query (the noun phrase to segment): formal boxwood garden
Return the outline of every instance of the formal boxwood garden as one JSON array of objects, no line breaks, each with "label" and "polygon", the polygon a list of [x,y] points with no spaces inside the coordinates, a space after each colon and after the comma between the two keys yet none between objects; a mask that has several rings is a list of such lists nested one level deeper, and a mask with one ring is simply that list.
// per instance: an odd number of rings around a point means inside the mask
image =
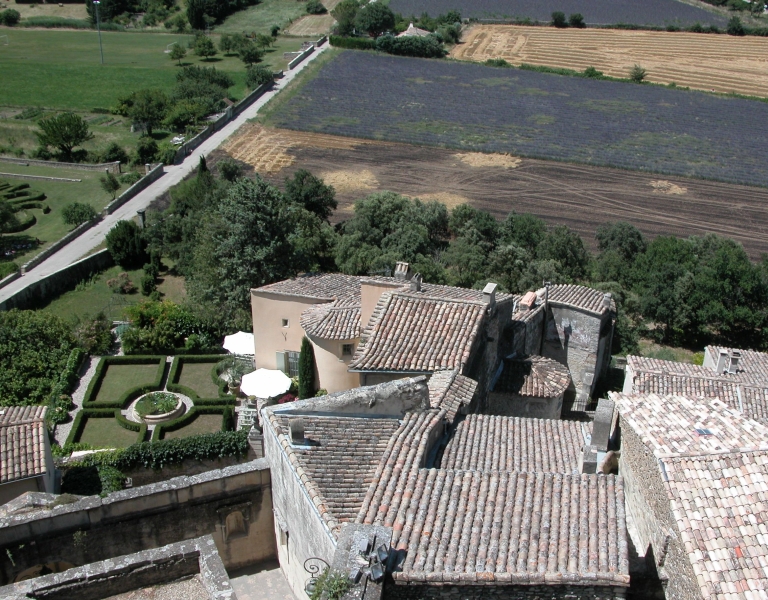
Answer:
[{"label": "formal boxwood garden", "polygon": [[218,376],[217,365],[222,359],[222,355],[200,355],[196,356],[175,356],[171,366],[167,386],[168,390],[183,394],[193,399],[195,405],[208,404],[220,405],[234,402],[234,397],[227,395],[227,383]]},{"label": "formal boxwood garden", "polygon": [[85,408],[77,413],[70,433],[66,442],[65,447],[75,444],[87,444],[91,447],[126,447],[143,441],[146,437],[147,428],[146,424],[141,424],[130,421],[121,415],[120,409],[91,409]]},{"label": "formal boxwood garden", "polygon": [[[115,357],[109,356],[101,359],[86,392],[83,404],[83,408],[104,408],[121,409],[126,407],[131,401],[148,392],[161,390],[166,366],[166,356],[121,356]],[[126,388],[127,382],[133,383],[131,387]]]}]

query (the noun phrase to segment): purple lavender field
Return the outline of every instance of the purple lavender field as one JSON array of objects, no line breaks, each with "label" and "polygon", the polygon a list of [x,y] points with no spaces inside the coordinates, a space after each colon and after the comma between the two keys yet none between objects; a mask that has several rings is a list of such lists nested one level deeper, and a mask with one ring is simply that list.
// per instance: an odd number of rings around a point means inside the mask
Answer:
[{"label": "purple lavender field", "polygon": [[743,184],[768,186],[768,103],[646,85],[586,79],[449,61],[405,58],[346,50],[325,65],[288,100],[275,108],[269,118],[271,126],[338,135],[489,152],[502,152],[531,157],[711,179]]},{"label": "purple lavender field", "polygon": [[624,23],[629,24],[663,26],[670,24],[685,26],[696,24],[724,26],[727,22],[725,18],[702,9],[674,0],[471,0],[391,0],[389,5],[392,10],[405,16],[420,15],[425,11],[432,17],[453,10],[458,10],[464,18],[529,18],[536,21],[549,22],[553,11],[563,11],[567,16],[573,13],[582,13],[586,23],[591,25]]}]

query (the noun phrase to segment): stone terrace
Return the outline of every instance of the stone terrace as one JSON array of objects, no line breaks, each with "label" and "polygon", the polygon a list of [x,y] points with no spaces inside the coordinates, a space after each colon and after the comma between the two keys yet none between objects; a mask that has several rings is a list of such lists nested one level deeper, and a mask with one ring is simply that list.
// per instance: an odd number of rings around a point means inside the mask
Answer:
[{"label": "stone terrace", "polygon": [[443,455],[441,467],[449,469],[460,469],[486,471],[514,471],[548,473],[579,474],[581,451],[586,442],[586,436],[591,434],[592,424],[573,421],[503,417],[483,415],[469,415],[458,426]]}]

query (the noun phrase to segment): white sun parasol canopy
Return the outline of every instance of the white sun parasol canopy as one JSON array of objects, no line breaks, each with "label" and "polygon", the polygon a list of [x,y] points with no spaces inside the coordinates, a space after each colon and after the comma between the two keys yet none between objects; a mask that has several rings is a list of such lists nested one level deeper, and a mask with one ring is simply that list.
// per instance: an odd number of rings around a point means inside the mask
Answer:
[{"label": "white sun parasol canopy", "polygon": [[261,368],[253,372],[243,376],[240,386],[241,392],[247,396],[254,396],[258,398],[270,398],[286,392],[290,389],[291,383],[290,378],[281,371]]},{"label": "white sun parasol canopy", "polygon": [[224,341],[223,348],[232,354],[239,355],[254,355],[255,348],[254,339],[254,334],[240,331],[235,334],[224,337]]}]

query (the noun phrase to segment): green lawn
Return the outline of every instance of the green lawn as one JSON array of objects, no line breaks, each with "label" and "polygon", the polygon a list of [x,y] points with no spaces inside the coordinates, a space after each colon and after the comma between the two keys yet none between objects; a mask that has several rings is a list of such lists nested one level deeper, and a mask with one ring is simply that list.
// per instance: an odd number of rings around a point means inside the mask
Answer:
[{"label": "green lawn", "polygon": [[[50,300],[42,309],[52,312],[65,319],[82,318],[88,315],[93,316],[103,311],[110,320],[121,320],[125,307],[147,300],[138,292],[127,295],[113,293],[108,287],[106,282],[115,277],[124,270],[120,266],[115,266],[97,275],[89,281],[81,282],[78,287]],[[168,299],[178,303],[185,298],[184,280],[180,277],[166,274],[160,277],[158,288]],[[138,270],[128,271],[129,278],[138,288],[144,271]]]},{"label": "green lawn", "polygon": [[107,366],[95,402],[99,403],[104,402],[116,402],[129,389],[145,384],[149,384],[153,382],[158,371],[158,363],[143,365],[129,365],[113,364]]},{"label": "green lawn", "polygon": [[[0,106],[40,106],[49,108],[91,111],[95,108],[109,108],[115,105],[118,97],[143,88],[160,88],[171,91],[179,66],[163,52],[172,42],[187,45],[193,36],[161,33],[102,32],[105,64],[100,64],[97,32],[91,31],[31,30],[8,29],[9,46],[0,46],[3,75],[0,91]],[[238,57],[218,55],[208,62],[190,53],[181,63],[215,67],[230,73],[236,82],[229,92],[237,100],[245,94],[245,67]],[[266,54],[263,64],[279,69],[288,64],[281,54],[285,51],[298,49],[305,38],[279,38],[276,47]],[[270,2],[291,7],[302,12],[305,5],[294,0],[267,0],[241,13],[269,8]],[[237,26],[232,31],[241,32],[249,27]],[[217,45],[220,35],[212,35]]]},{"label": "green lawn", "polygon": [[198,416],[188,425],[180,429],[173,431],[163,433],[163,439],[181,438],[196,435],[221,431],[222,421],[222,414],[204,414]]},{"label": "green lawn", "polygon": [[689,363],[701,365],[704,357],[702,352],[697,352],[685,348],[661,345],[647,339],[641,339],[639,344],[640,348],[640,355],[646,357],[678,362]]},{"label": "green lawn", "polygon": [[219,394],[219,389],[212,380],[211,373],[213,368],[216,363],[212,362],[210,363],[182,363],[181,370],[178,383],[195,391],[200,398],[216,398]]},{"label": "green lawn", "polygon": [[128,430],[119,425],[113,416],[109,418],[87,418],[84,429],[77,442],[90,444],[91,446],[99,448],[122,448],[141,441],[137,432]]},{"label": "green lawn", "polygon": [[[98,172],[69,169],[57,169],[46,167],[26,166],[0,162],[0,180],[4,179],[12,184],[28,183],[31,189],[45,193],[47,197],[42,203],[52,208],[48,214],[44,214],[42,209],[32,209],[26,212],[34,214],[37,220],[35,225],[17,234],[2,235],[3,240],[8,242],[39,239],[41,243],[39,247],[18,252],[12,256],[4,257],[5,260],[11,259],[20,265],[49,245],[58,240],[73,228],[63,223],[62,210],[68,203],[77,202],[90,204],[98,213],[113,199],[101,187],[99,179],[103,174]],[[39,175],[82,180],[79,182],[63,182],[4,177],[3,173]],[[128,187],[124,184],[118,194]],[[0,125],[0,138],[2,135],[2,125]]]},{"label": "green lawn", "polygon": [[238,33],[255,31],[257,33],[269,33],[274,24],[284,29],[293,21],[306,14],[306,3],[295,0],[264,0],[258,4],[237,12],[227,17],[221,25],[216,26],[215,31],[219,33]]}]

